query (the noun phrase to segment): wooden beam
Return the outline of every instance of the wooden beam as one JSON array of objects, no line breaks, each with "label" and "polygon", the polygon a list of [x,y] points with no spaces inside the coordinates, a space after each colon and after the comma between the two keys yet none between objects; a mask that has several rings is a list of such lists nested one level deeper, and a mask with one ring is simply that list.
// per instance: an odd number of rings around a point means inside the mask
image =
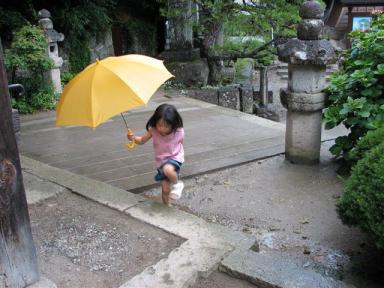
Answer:
[{"label": "wooden beam", "polygon": [[12,122],[12,116],[6,71],[4,65],[4,59],[2,46],[0,38],[0,287],[6,287],[23,288],[38,281],[39,277],[35,247],[32,238],[28,210],[22,176],[18,150]]}]

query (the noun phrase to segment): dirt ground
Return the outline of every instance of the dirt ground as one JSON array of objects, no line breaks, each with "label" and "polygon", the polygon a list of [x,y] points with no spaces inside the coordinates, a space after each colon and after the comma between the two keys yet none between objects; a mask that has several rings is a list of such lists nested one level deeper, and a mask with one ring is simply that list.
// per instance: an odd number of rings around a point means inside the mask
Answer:
[{"label": "dirt ground", "polygon": [[[315,268],[325,275],[334,277],[352,283],[358,287],[383,287],[383,284],[375,284],[366,278],[374,279],[379,277],[383,281],[383,261],[378,255],[382,255],[373,246],[372,242],[356,228],[348,227],[342,224],[336,213],[335,204],[342,192],[342,181],[335,173],[337,167],[333,162],[328,149],[332,143],[323,143],[321,163],[317,166],[307,166],[295,165],[285,160],[284,156],[278,156],[215,172],[198,176],[188,179],[184,179],[185,188],[181,199],[176,204],[178,208],[197,215],[211,222],[218,223],[235,230],[253,234],[258,238],[261,249],[277,249],[299,254],[312,262],[317,263]],[[226,280],[219,281],[221,273],[211,276],[226,288]],[[159,193],[159,188],[154,188],[143,193],[155,195]]]},{"label": "dirt ground", "polygon": [[76,195],[67,190],[39,204],[29,206],[32,230],[37,252],[41,273],[61,288],[81,287],[86,288],[97,288],[118,287],[135,275],[168,255],[170,251],[182,244],[183,240],[154,227],[142,223],[124,214]]}]

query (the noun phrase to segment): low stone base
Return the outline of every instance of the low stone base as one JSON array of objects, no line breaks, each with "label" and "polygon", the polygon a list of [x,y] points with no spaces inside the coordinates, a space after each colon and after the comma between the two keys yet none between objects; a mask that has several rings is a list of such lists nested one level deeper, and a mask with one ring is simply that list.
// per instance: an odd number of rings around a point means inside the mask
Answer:
[{"label": "low stone base", "polygon": [[242,87],[237,85],[231,85],[218,88],[190,89],[188,93],[189,97],[213,104],[241,111],[246,113],[253,114],[255,113],[255,109],[254,92],[251,86]]},{"label": "low stone base", "polygon": [[304,113],[298,113],[288,110],[287,114],[286,129],[286,159],[292,163],[301,164],[318,164],[320,156],[321,134],[321,119],[322,115],[321,111]]},{"label": "low stone base", "polygon": [[219,89],[219,106],[225,107],[237,110],[240,110],[240,98],[239,87],[235,86],[226,86]]},{"label": "low stone base", "polygon": [[218,96],[218,89],[213,88],[211,89],[197,89],[189,90],[188,95],[189,97],[206,102],[217,105],[219,105]]},{"label": "low stone base", "polygon": [[246,86],[248,87],[241,87],[239,88],[240,94],[240,109],[241,111],[246,113],[253,114],[254,112],[254,97],[253,90],[251,86]]}]

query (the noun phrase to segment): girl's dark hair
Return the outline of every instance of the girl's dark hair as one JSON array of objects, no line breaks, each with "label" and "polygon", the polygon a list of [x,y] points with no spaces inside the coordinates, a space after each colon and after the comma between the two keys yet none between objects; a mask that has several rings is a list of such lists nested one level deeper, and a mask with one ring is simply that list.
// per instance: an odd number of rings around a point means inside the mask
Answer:
[{"label": "girl's dark hair", "polygon": [[173,105],[167,104],[163,104],[159,106],[158,106],[154,113],[148,121],[146,125],[146,127],[147,131],[150,127],[156,127],[156,123],[161,120],[164,120],[167,124],[171,126],[172,132],[175,132],[178,128],[183,127],[183,121],[177,110]]}]

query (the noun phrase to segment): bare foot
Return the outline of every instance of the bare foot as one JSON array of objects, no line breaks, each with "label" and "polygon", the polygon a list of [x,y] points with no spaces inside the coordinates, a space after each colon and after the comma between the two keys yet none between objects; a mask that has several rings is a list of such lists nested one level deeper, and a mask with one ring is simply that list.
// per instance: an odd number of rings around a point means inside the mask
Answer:
[{"label": "bare foot", "polygon": [[143,193],[143,195],[145,198],[160,202],[162,201],[162,195],[159,193],[154,192],[150,191],[146,191],[148,192]]}]

